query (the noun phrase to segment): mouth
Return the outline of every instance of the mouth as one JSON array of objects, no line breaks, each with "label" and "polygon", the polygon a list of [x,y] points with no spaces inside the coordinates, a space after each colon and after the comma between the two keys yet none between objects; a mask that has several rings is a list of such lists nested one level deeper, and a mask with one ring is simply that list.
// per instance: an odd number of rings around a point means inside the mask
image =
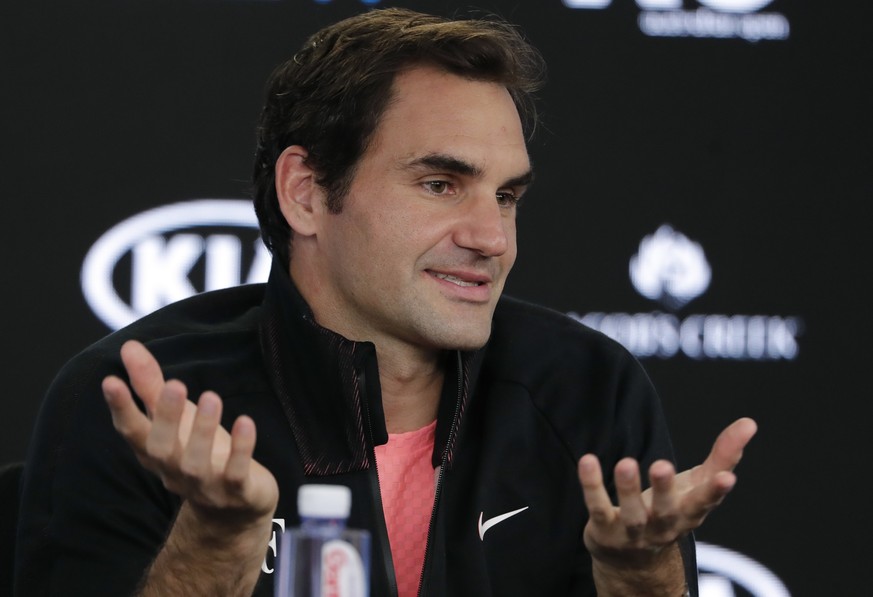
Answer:
[{"label": "mouth", "polygon": [[444,281],[449,282],[461,287],[476,287],[484,285],[485,281],[477,280],[465,279],[455,275],[440,272],[428,271],[431,275]]},{"label": "mouth", "polygon": [[493,280],[488,274],[474,271],[463,270],[439,271],[427,269],[426,274],[437,283],[446,297],[466,303],[479,304],[486,304],[493,300],[492,288]]}]

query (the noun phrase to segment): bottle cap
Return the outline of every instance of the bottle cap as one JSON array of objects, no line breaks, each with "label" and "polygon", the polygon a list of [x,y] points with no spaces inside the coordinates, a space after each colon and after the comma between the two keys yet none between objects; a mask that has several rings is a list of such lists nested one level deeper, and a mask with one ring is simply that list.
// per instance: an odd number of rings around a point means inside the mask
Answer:
[{"label": "bottle cap", "polygon": [[349,517],[351,506],[351,491],[347,486],[337,485],[308,484],[300,487],[298,493],[298,511],[301,517],[316,518],[345,519]]}]

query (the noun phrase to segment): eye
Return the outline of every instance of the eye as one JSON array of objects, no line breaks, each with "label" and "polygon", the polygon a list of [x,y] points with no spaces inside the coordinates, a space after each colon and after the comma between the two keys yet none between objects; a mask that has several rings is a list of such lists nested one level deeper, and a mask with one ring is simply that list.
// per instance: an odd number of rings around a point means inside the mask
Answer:
[{"label": "eye", "polygon": [[501,191],[496,194],[498,204],[502,207],[513,207],[518,205],[521,201],[521,197],[512,192],[506,191]]},{"label": "eye", "polygon": [[424,184],[425,188],[431,193],[435,195],[448,195],[452,187],[448,181],[440,180],[434,180],[432,181],[426,181]]}]

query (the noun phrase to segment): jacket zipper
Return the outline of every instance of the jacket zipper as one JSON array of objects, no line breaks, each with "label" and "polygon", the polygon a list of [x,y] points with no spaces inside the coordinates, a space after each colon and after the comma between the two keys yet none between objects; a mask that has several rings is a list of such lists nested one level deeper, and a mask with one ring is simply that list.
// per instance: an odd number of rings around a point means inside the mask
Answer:
[{"label": "jacket zipper", "polygon": [[[385,573],[390,597],[398,597],[398,591],[390,545],[381,497],[381,491],[375,453],[375,444],[369,407],[366,407],[367,419],[367,429],[369,437],[368,454],[372,464],[369,476],[372,498],[377,506],[377,532],[383,560],[385,564]],[[366,374],[358,369],[357,374],[359,386],[362,392],[366,394]],[[362,395],[363,402],[368,405],[368,396]]]},{"label": "jacket zipper", "polygon": [[424,597],[426,593],[425,582],[429,571],[431,554],[432,549],[431,544],[436,522],[436,517],[449,451],[456,430],[462,397],[463,374],[461,352],[457,350],[457,399],[451,425],[442,457],[440,468],[435,489],[434,503],[429,524],[424,556],[424,561],[421,575],[419,580],[418,597]]}]

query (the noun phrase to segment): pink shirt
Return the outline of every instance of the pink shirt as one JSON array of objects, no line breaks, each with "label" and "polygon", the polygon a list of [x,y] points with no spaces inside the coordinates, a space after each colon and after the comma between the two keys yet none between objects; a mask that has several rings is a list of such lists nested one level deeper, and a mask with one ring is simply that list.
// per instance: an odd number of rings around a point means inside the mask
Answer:
[{"label": "pink shirt", "polygon": [[434,444],[436,421],[420,429],[400,434],[389,434],[388,444],[375,447],[382,502],[398,587],[399,597],[415,597],[418,591],[435,491],[435,471],[430,461]]}]

